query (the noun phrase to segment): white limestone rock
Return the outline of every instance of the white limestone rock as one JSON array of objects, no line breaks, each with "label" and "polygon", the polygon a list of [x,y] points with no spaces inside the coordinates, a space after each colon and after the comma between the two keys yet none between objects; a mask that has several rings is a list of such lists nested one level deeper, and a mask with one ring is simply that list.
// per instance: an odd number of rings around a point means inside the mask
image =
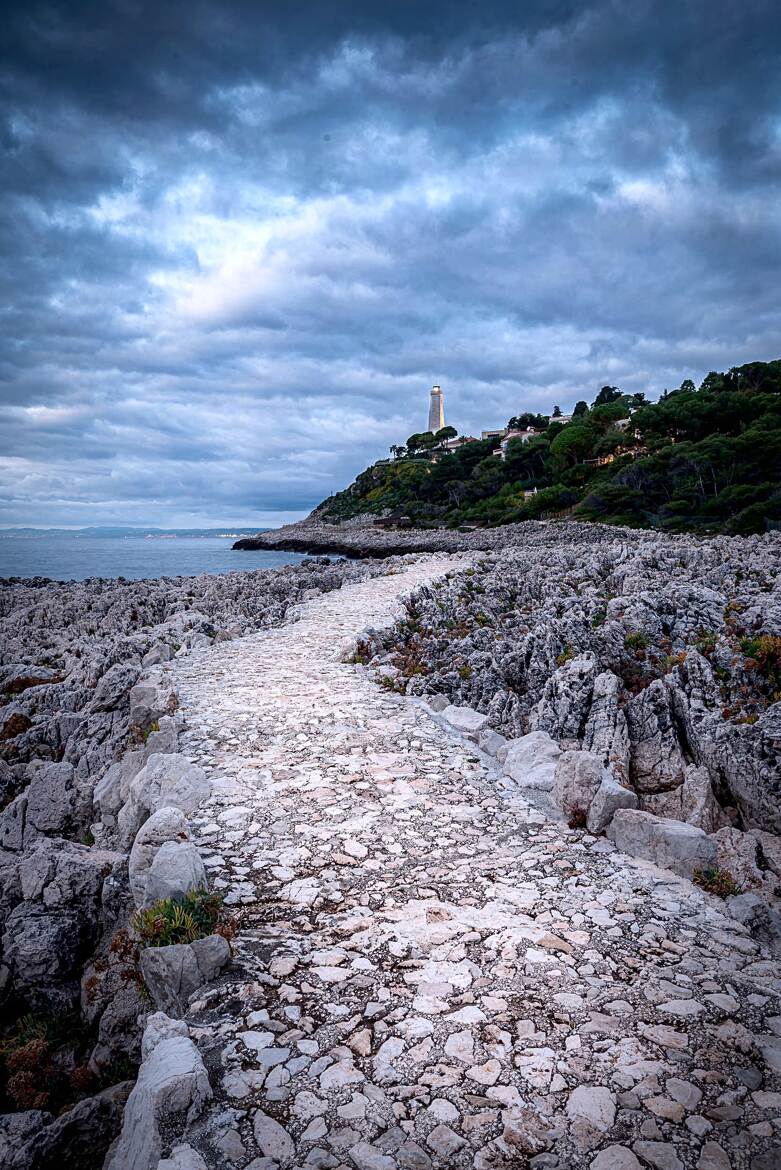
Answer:
[{"label": "white limestone rock", "polygon": [[638,797],[634,792],[620,784],[607,770],[601,780],[600,784],[588,810],[587,823],[587,828],[589,832],[596,835],[604,833],[618,809],[634,809],[638,807]]},{"label": "white limestone rock", "polygon": [[170,1020],[160,1012],[149,1017],[143,1040],[141,1064],[137,1081],[126,1104],[121,1134],[107,1164],[107,1170],[157,1170],[162,1154],[161,1130],[172,1119],[179,1118],[189,1125],[199,1116],[212,1093],[205,1067],[184,1023]]},{"label": "white limestone rock", "polygon": [[[138,831],[130,855],[128,868],[131,891],[137,908],[142,908],[151,904],[155,899],[149,896],[147,888],[149,883],[151,868],[162,846],[166,844],[181,845],[191,843],[191,836],[187,819],[180,808],[164,807],[154,812]],[[202,884],[206,885],[205,874]]]},{"label": "white limestone rock", "polygon": [[131,783],[127,802],[119,812],[117,824],[120,847],[129,848],[140,828],[150,815],[163,807],[176,807],[189,814],[195,811],[210,793],[210,784],[202,768],[193,764],[182,754],[153,754]]},{"label": "white limestone rock", "polygon": [[492,756],[496,756],[498,752],[507,742],[506,737],[495,731],[489,728],[487,728],[479,733],[478,744],[479,748],[487,754]]},{"label": "white limestone rock", "polygon": [[190,841],[165,841],[155,855],[147,875],[145,895],[143,905],[147,906],[164,899],[180,899],[193,890],[206,889],[208,884],[203,861],[196,845]]},{"label": "white limestone rock", "polygon": [[707,868],[716,864],[718,855],[716,841],[699,829],[674,820],[656,817],[649,813],[634,809],[621,809],[615,814],[607,832],[608,838],[623,852],[639,857],[691,879],[697,868]]},{"label": "white limestone rock", "polygon": [[552,795],[554,802],[568,818],[585,817],[604,777],[607,773],[600,757],[588,751],[567,751],[560,754],[556,762]]},{"label": "white limestone rock", "polygon": [[478,734],[486,728],[490,718],[467,706],[456,706],[451,704],[445,707],[441,712],[444,719],[449,725],[470,739],[476,742]]},{"label": "white limestone rock", "polygon": [[231,956],[230,947],[226,939],[219,935],[210,935],[188,944],[176,944],[160,947],[149,947],[141,951],[139,964],[144,981],[156,1007],[178,1018],[186,1009],[190,996],[199,988],[212,981],[229,962]]},{"label": "white limestone rock", "polygon": [[497,757],[502,764],[504,772],[520,787],[549,791],[554,787],[556,766],[562,751],[552,738],[544,731],[533,731],[518,739],[508,741],[506,747],[500,749]]}]

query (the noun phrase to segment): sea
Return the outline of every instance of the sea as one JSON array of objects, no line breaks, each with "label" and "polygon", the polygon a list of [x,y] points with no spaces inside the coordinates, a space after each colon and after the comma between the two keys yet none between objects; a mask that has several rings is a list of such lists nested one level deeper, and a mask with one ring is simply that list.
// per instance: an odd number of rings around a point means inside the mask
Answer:
[{"label": "sea", "polygon": [[59,581],[122,577],[129,580],[267,569],[300,562],[305,554],[261,550],[232,550],[232,543],[241,536],[254,535],[264,529],[235,530],[151,530],[89,529],[77,530],[0,530],[0,578],[17,577],[44,577]]}]

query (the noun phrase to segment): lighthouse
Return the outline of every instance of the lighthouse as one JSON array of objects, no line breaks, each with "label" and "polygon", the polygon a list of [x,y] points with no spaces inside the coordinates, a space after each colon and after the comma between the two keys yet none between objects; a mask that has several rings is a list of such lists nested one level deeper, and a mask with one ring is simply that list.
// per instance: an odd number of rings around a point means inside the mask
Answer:
[{"label": "lighthouse", "polygon": [[443,393],[440,385],[434,385],[430,394],[430,399],[428,419],[428,431],[434,433],[443,428],[445,424],[444,417],[444,408]]}]

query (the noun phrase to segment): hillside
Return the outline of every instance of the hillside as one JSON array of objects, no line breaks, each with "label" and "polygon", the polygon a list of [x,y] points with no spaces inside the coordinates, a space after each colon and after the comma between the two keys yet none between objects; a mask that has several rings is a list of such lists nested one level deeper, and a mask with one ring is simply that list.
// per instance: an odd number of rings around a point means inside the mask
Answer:
[{"label": "hillside", "polygon": [[342,521],[363,513],[407,516],[418,526],[476,524],[497,525],[561,514],[602,522],[675,531],[757,533],[781,525],[781,360],[749,363],[725,373],[709,373],[698,389],[689,379],[652,404],[641,394],[625,395],[616,387],[604,386],[593,403],[579,402],[570,419],[522,414],[508,421],[509,432],[500,450],[500,436],[453,445],[456,432],[449,427],[436,434],[417,434],[359,475],[351,486],[321,503],[313,518]]}]

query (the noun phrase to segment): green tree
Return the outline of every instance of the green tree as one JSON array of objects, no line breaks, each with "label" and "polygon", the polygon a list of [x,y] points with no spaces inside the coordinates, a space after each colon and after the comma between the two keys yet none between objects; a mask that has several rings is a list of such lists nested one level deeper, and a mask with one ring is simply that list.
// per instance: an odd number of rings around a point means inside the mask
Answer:
[{"label": "green tree", "polygon": [[595,432],[590,426],[573,423],[564,428],[553,440],[550,447],[551,456],[555,467],[559,470],[573,466],[589,456],[595,437]]},{"label": "green tree", "polygon": [[589,410],[588,404],[583,400],[579,400],[576,404],[573,411],[573,418],[577,418],[588,414]]},{"label": "green tree", "polygon": [[600,390],[594,402],[593,406],[599,406],[613,402],[617,400],[621,397],[621,393],[618,387],[605,385]]}]

